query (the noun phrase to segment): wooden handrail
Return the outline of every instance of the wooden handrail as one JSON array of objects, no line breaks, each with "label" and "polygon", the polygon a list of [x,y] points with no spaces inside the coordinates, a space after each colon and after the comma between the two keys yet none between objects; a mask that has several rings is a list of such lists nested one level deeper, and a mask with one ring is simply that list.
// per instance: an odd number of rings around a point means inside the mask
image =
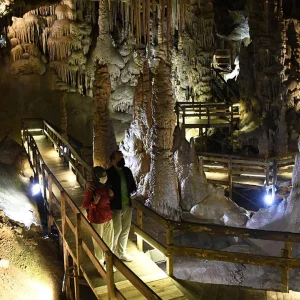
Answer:
[{"label": "wooden handrail", "polygon": [[300,259],[292,258],[278,257],[261,255],[245,253],[233,252],[223,251],[204,249],[185,247],[179,246],[169,246],[168,251],[172,254],[176,256],[182,256],[195,257],[208,260],[213,260],[229,262],[234,263],[238,263],[264,266],[282,268],[290,268],[288,269],[296,268],[300,269]]},{"label": "wooden handrail", "polygon": [[[79,297],[78,276],[83,269],[80,264],[81,250],[85,251],[100,274],[107,282],[109,299],[115,298],[115,294],[120,299],[124,298],[118,289],[114,286],[114,278],[112,270],[113,262],[119,270],[147,299],[162,299],[151,289],[121,261],[114,255],[82,213],[52,173],[43,160],[41,155],[30,132],[27,130],[26,134],[29,138],[31,145],[28,145],[29,149],[33,144],[36,150],[37,158],[43,165],[43,170],[47,172],[50,177],[50,181],[51,186],[47,187],[50,194],[51,191],[51,202],[54,195],[52,191],[52,185],[56,185],[59,190],[61,195],[62,223],[62,229],[64,254],[65,268],[67,271],[68,267],[68,255],[71,255],[75,264],[77,264],[76,268],[74,271],[75,275],[74,280],[75,296],[77,300]],[[81,237],[81,231],[83,227],[90,235],[94,239],[105,254],[108,262],[107,268],[108,269],[106,273],[92,252]],[[75,236],[76,244],[76,252],[73,252],[65,237],[66,227],[68,226]],[[76,224],[74,225],[66,213],[66,206],[70,207],[76,218]],[[70,281],[68,277],[67,282],[67,293],[70,294]],[[83,162],[79,156],[77,158],[82,162]]]},{"label": "wooden handrail", "polygon": [[87,170],[91,171],[92,169],[92,167],[85,162],[77,153],[73,148],[68,141],[61,136],[48,122],[44,120],[44,125],[52,131],[63,143],[66,146],[70,149],[72,154],[76,159],[76,160],[80,162],[80,164],[86,168]]}]

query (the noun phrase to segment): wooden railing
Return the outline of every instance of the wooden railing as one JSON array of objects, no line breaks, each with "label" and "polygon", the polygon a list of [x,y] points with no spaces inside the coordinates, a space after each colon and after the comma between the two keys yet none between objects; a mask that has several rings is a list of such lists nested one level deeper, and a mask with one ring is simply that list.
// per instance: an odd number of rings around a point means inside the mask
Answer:
[{"label": "wooden railing", "polygon": [[220,70],[215,70],[217,69],[212,68],[212,76],[218,88],[219,88],[223,95],[223,101],[226,100],[230,102],[232,102],[233,98],[235,101],[235,102],[239,102],[239,98],[237,94],[228,84],[224,79],[220,73]]},{"label": "wooden railing", "polygon": [[[64,268],[66,272],[73,270],[72,276],[66,276],[66,291],[68,299],[72,299],[71,282],[71,277],[73,277],[75,299],[80,300],[79,289],[79,285],[80,277],[83,276],[89,284],[90,279],[83,266],[86,261],[82,259],[84,254],[90,260],[99,274],[107,283],[108,299],[125,299],[121,292],[116,288],[113,273],[113,266],[115,266],[135,287],[144,296],[148,299],[162,299],[152,290],[116,256],[112,252],[107,246],[65,190],[46,165],[41,155],[32,135],[23,122],[22,137],[22,142],[27,152],[33,167],[35,174],[39,179],[43,196],[49,213],[48,220],[49,232],[54,222],[60,233],[64,256]],[[48,137],[53,142],[54,146],[66,159],[72,166],[74,172],[82,184],[88,179],[84,177],[87,173],[86,171],[91,171],[91,167],[85,164],[68,143],[48,124],[44,121],[45,128],[41,128]],[[105,254],[106,269],[105,271],[94,255],[93,246],[89,246],[83,237],[83,231],[88,232],[90,237],[94,239]],[[61,150],[60,146],[68,147],[69,153]],[[69,266],[69,257],[72,257],[73,266]],[[72,235],[75,240],[75,246],[71,243]],[[53,212],[58,206],[59,212]]]},{"label": "wooden railing", "polygon": [[[138,201],[133,200],[133,206],[137,211],[137,220],[132,225],[132,229],[137,235],[137,245],[139,250],[143,250],[143,239],[166,255],[167,263],[167,274],[173,277],[174,257],[178,256],[202,258],[201,259],[275,267],[281,270],[281,292],[289,292],[289,271],[294,268],[300,268],[300,259],[292,258],[292,243],[300,243],[300,234],[296,233],[270,231],[222,226],[218,225],[183,222],[175,222],[164,218]],[[74,283],[76,299],[79,299],[79,277],[82,273],[89,283],[88,275],[84,273],[82,257],[84,253],[92,262],[99,273],[105,280],[107,284],[109,299],[117,298],[124,299],[120,291],[115,287],[113,275],[113,265],[148,299],[161,299],[157,295],[113,254],[96,232],[45,164],[30,132],[23,122],[22,142],[30,158],[34,170],[41,178],[42,189],[44,198],[47,203],[49,214],[49,224],[56,222],[63,239],[65,271],[69,269],[69,254],[73,259],[75,270]],[[183,231],[198,232],[212,235],[229,236],[284,242],[284,246],[279,257],[222,251],[185,247],[174,244],[174,231],[178,232]],[[61,149],[61,145],[69,147],[70,155],[63,151],[63,155],[70,164],[74,164],[73,171],[78,173],[77,179],[83,178],[82,183],[87,182],[85,177],[91,171],[91,167],[85,164],[72,148],[47,122],[43,121],[47,128],[40,129],[54,131],[50,133],[45,133],[51,140],[55,146]],[[83,228],[87,230],[96,241],[105,254],[107,263],[107,271],[105,271],[94,256],[93,252],[83,240],[82,235]],[[166,231],[166,240],[163,245],[144,230],[144,215],[164,227]],[[234,163],[239,162],[240,157],[233,156],[227,157],[217,155],[211,159],[219,163],[228,164],[227,159],[231,160],[231,168],[233,171]],[[287,155],[276,159],[277,173],[291,161]],[[54,203],[59,205],[62,218],[60,226],[59,221],[55,220],[53,211]],[[68,242],[68,236],[71,232],[75,236],[76,244],[74,249]],[[275,157],[267,161],[259,162],[258,166],[266,167],[266,162],[270,166],[274,166]],[[68,276],[67,290],[70,294],[70,280]],[[241,159],[241,164],[250,165]],[[58,190],[58,194],[53,191],[54,187]]]},{"label": "wooden railing", "polygon": [[[274,267],[280,269],[281,273],[281,292],[288,292],[289,288],[289,271],[295,268],[300,269],[300,258],[292,258],[292,243],[300,243],[300,234],[296,233],[272,231],[232,227],[209,224],[204,224],[185,222],[175,222],[164,218],[150,209],[140,202],[133,200],[133,205],[137,212],[137,218],[136,223],[132,227],[137,235],[137,245],[139,250],[143,251],[143,240],[160,251],[166,256],[167,266],[167,271],[168,275],[173,276],[174,262],[174,257],[178,256],[183,257],[193,257],[208,260],[213,260],[226,262],[248,264],[262,266]],[[265,240],[269,240],[279,242],[284,242],[284,247],[281,252],[281,257],[223,251],[187,247],[180,245],[175,245],[173,237],[175,230],[177,235],[181,232],[195,232],[204,233],[212,235],[227,236]],[[143,217],[148,216],[147,223],[151,219],[166,229],[166,241],[164,245],[156,241],[143,227]]]},{"label": "wooden railing", "polygon": [[265,182],[265,188],[272,191],[272,195],[274,198],[277,184],[278,176],[288,172],[289,173],[293,171],[295,156],[296,153],[290,153],[275,157],[265,158],[257,158],[241,156],[206,153],[198,153],[199,157],[203,159],[204,172],[210,172],[228,174],[228,180],[223,181],[217,180],[211,180],[215,183],[227,186],[229,187],[229,196],[232,200],[233,183],[239,178],[244,177],[261,177]]},{"label": "wooden railing", "polygon": [[[221,125],[226,126],[233,127],[233,121],[234,117],[238,117],[239,115],[238,107],[233,107],[233,105],[229,103],[223,102],[176,102],[175,110],[177,117],[177,125],[180,126],[180,118],[183,124],[186,128],[197,128],[199,127],[208,128],[215,125],[211,120],[218,118],[228,122]],[[198,120],[205,120],[204,124],[188,124],[185,118],[195,117],[200,119]]]}]

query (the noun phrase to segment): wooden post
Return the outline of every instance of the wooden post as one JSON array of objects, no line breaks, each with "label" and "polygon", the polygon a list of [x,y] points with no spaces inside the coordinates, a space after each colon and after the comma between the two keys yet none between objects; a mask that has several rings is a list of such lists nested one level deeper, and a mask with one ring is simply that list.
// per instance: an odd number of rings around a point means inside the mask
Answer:
[{"label": "wooden post", "polygon": [[75,236],[76,242],[76,252],[77,264],[78,265],[74,264],[74,259],[73,262],[74,282],[75,299],[78,300],[80,300],[80,296],[79,279],[80,274],[81,270],[80,269],[80,265],[82,261],[82,245],[81,226],[81,215],[82,214],[78,213],[76,215],[76,232]]},{"label": "wooden post", "polygon": [[[138,225],[141,230],[143,226],[143,212],[139,209],[137,209],[137,225]],[[143,251],[143,240],[141,236],[137,235],[137,247],[139,251]]]},{"label": "wooden post", "polygon": [[232,165],[232,158],[229,158],[228,165],[228,176],[229,192],[229,198],[232,199],[233,193],[233,186]]},{"label": "wooden post", "polygon": [[74,264],[74,259],[73,262],[73,267],[74,283],[75,299],[76,300],[80,300],[80,295],[79,280],[78,275],[79,277],[78,268],[77,269],[78,265],[76,267]]},{"label": "wooden post", "polygon": [[210,128],[210,115],[208,106],[207,105],[206,110],[208,121],[208,125]]},{"label": "wooden post", "polygon": [[268,160],[266,167],[266,188],[268,194],[269,188],[270,173],[270,165]]},{"label": "wooden post", "polygon": [[62,226],[62,237],[64,241],[65,238],[66,221],[66,209],[65,196],[65,192],[63,191],[61,191],[61,210]]},{"label": "wooden post", "polygon": [[[289,268],[285,267],[284,266],[281,270],[281,292],[284,293],[288,293],[289,291]],[[290,242],[285,242],[285,248],[281,250],[281,257],[291,258],[292,256],[292,243]]]},{"label": "wooden post", "polygon": [[275,159],[273,162],[273,177],[272,184],[273,182],[272,187],[272,199],[275,199],[276,188],[277,180],[277,162]]},{"label": "wooden post", "polygon": [[169,253],[168,247],[172,245],[173,243],[173,231],[172,229],[168,227],[167,230],[167,255],[166,260],[167,258],[167,263],[166,270],[167,268],[167,273],[171,278],[173,275],[173,258],[172,254]]},{"label": "wooden post", "polygon": [[185,125],[185,108],[183,105],[182,110],[183,111],[182,118],[182,123],[184,127]]},{"label": "wooden post", "polygon": [[77,213],[76,216],[76,247],[77,265],[77,273],[79,277],[81,275],[81,271],[80,266],[82,262],[82,238],[81,221],[81,213]]},{"label": "wooden post", "polygon": [[65,241],[63,239],[63,245],[64,263],[65,280],[64,285],[65,283],[65,288],[67,299],[73,299],[71,292],[70,279],[69,272],[70,268],[69,261],[69,254],[65,245]]},{"label": "wooden post", "polygon": [[180,112],[178,103],[176,103],[175,111],[176,111],[177,120],[177,124],[178,128],[180,124],[180,114],[179,116]]},{"label": "wooden post", "polygon": [[107,282],[108,295],[108,299],[110,300],[114,300],[115,298],[115,287],[114,283],[113,266],[113,256],[111,251],[107,251],[106,253],[105,251],[106,263]]},{"label": "wooden post", "polygon": [[47,201],[46,183],[45,172],[45,164],[42,164],[41,171],[42,175],[43,189],[43,193],[44,203],[48,202]]},{"label": "wooden post", "polygon": [[53,207],[53,196],[52,192],[53,182],[52,174],[50,172],[48,175],[48,190],[49,194],[48,201],[48,205],[49,209],[48,214],[48,233],[51,234],[51,227],[53,224],[52,205]]},{"label": "wooden post", "polygon": [[233,108],[232,101],[230,101],[230,127],[231,145],[233,151],[233,130],[234,132],[233,123]]}]

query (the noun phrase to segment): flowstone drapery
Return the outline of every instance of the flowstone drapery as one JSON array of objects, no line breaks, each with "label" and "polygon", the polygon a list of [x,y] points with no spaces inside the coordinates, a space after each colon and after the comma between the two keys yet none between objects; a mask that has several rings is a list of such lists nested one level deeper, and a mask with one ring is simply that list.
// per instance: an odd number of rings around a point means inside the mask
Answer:
[{"label": "flowstone drapery", "polygon": [[117,149],[116,141],[110,117],[109,116],[108,103],[111,92],[110,79],[108,69],[106,65],[100,65],[96,70],[93,91],[95,106],[96,106],[94,114],[94,129],[93,144],[94,166],[100,166],[106,168],[110,167],[111,163],[109,159],[110,155],[113,151]]}]

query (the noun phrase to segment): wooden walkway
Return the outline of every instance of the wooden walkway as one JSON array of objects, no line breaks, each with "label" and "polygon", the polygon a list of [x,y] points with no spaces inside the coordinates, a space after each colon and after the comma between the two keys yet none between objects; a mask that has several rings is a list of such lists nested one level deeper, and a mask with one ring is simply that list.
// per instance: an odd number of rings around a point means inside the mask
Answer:
[{"label": "wooden walkway", "polygon": [[[134,261],[125,264],[162,299],[188,299],[211,300],[223,299],[242,300],[261,300],[300,300],[300,293],[291,292],[286,294],[261,290],[256,290],[249,288],[207,284],[174,279],[170,277],[157,266],[147,255],[142,252],[138,251],[134,243],[129,240],[128,249],[128,253],[134,257]],[[52,174],[60,183],[68,195],[79,208],[83,199],[83,190],[77,182],[74,174],[68,167],[64,166],[63,161],[53,147],[51,141],[43,135],[33,137],[45,163],[50,170]],[[85,254],[83,258],[84,263],[81,267],[84,277],[98,299],[108,299],[108,290],[105,281],[99,274],[95,266],[91,261],[89,257]],[[146,299],[118,270],[114,275],[114,281],[116,286],[121,292],[125,299]],[[53,193],[58,200],[53,202],[53,212],[55,216],[55,222],[61,231],[61,225],[59,203],[60,191],[54,188]],[[92,242],[89,232],[83,232],[83,241],[92,249]],[[68,233],[66,239],[69,247],[75,251],[76,246],[73,235],[68,236]],[[65,212],[71,220],[77,217],[72,215],[69,209]],[[81,299],[84,299],[83,294]]]}]

